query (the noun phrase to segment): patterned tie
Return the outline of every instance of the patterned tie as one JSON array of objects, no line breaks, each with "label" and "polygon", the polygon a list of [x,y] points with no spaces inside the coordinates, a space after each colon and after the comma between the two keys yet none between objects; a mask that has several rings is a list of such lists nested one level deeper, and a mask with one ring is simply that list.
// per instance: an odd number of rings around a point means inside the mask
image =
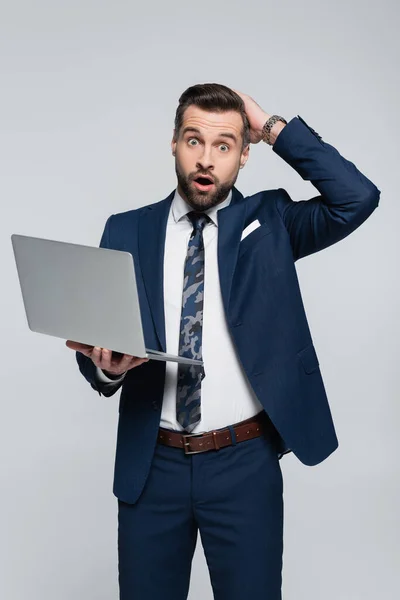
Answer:
[{"label": "patterned tie", "polygon": [[[188,244],[184,275],[179,346],[179,355],[191,358],[202,359],[203,293],[204,289],[204,259],[203,228],[209,220],[208,215],[192,211],[187,214],[194,227]],[[201,406],[200,402],[201,390],[201,381],[205,376],[203,366],[183,364],[178,363],[178,373],[176,407],[176,416],[177,420],[187,432],[191,432],[201,418]]]}]

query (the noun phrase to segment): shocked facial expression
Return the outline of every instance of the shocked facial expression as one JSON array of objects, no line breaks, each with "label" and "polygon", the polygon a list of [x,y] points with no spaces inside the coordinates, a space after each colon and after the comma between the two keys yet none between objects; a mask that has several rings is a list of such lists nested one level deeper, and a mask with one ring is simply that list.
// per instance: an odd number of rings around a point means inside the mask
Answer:
[{"label": "shocked facial expression", "polygon": [[175,169],[178,181],[178,190],[180,194],[192,208],[198,211],[203,211],[223,201],[233,186],[237,178],[239,169],[243,167],[247,161],[249,152],[249,145],[242,151],[242,137],[243,121],[239,112],[233,111],[228,111],[220,113],[206,111],[196,106],[191,105],[185,111],[179,138],[171,142],[172,153],[175,157]]}]

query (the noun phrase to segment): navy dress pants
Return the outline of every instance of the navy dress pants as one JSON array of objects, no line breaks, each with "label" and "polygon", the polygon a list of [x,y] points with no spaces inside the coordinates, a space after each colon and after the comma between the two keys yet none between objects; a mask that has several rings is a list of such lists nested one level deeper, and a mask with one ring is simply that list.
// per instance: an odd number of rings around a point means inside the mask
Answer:
[{"label": "navy dress pants", "polygon": [[149,476],[141,496],[135,504],[128,504],[118,500],[118,548],[120,600],[186,600],[188,593],[192,559],[199,531],[206,559],[215,600],[281,600],[283,541],[283,481],[276,446],[269,433],[228,447],[197,454],[185,455],[182,449],[157,444]]}]

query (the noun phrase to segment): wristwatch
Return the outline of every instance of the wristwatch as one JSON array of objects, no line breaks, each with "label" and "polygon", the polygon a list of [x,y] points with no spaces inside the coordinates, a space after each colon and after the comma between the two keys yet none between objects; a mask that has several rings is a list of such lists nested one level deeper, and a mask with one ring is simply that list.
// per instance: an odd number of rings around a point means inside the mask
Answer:
[{"label": "wristwatch", "polygon": [[263,141],[269,145],[273,145],[271,141],[270,140],[270,132],[273,126],[277,121],[280,121],[287,125],[287,121],[282,117],[278,115],[272,115],[266,122],[263,127],[262,132],[262,141]]}]

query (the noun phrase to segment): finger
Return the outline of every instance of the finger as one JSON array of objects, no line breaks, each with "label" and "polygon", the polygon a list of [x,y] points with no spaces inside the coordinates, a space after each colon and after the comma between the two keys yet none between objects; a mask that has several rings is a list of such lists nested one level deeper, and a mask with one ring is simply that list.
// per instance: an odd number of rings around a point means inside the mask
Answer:
[{"label": "finger", "polygon": [[83,353],[86,351],[91,351],[94,347],[91,345],[84,344],[70,340],[66,340],[66,346],[71,349],[77,351],[79,351]]},{"label": "finger", "polygon": [[133,357],[130,363],[127,368],[133,368],[139,366],[145,362],[147,362],[150,360],[147,358]]},{"label": "finger", "polygon": [[91,354],[91,358],[96,367],[102,368],[101,367],[100,365],[102,356],[102,351],[101,347],[98,347],[94,346]]},{"label": "finger", "polygon": [[98,366],[102,369],[108,371],[112,373],[118,374],[127,371],[133,357],[132,355],[123,354],[114,352],[110,350],[102,348],[101,361]]},{"label": "finger", "polygon": [[102,348],[101,357],[100,368],[104,370],[111,371],[112,361],[112,352],[108,349]]},{"label": "finger", "polygon": [[143,362],[147,362],[148,360],[147,358],[143,358],[137,357],[130,355],[125,354],[121,360],[115,365],[118,369],[119,371],[124,372],[130,369],[140,365]]},{"label": "finger", "polygon": [[136,357],[132,357],[134,356],[128,354],[124,354],[121,359],[117,360],[115,363],[118,368],[119,369],[124,371],[128,370],[129,366],[130,364],[131,366],[132,360]]},{"label": "finger", "polygon": [[244,100],[246,96],[246,94],[244,94],[244,93],[232,88],[232,90],[242,98],[242,100]]}]

